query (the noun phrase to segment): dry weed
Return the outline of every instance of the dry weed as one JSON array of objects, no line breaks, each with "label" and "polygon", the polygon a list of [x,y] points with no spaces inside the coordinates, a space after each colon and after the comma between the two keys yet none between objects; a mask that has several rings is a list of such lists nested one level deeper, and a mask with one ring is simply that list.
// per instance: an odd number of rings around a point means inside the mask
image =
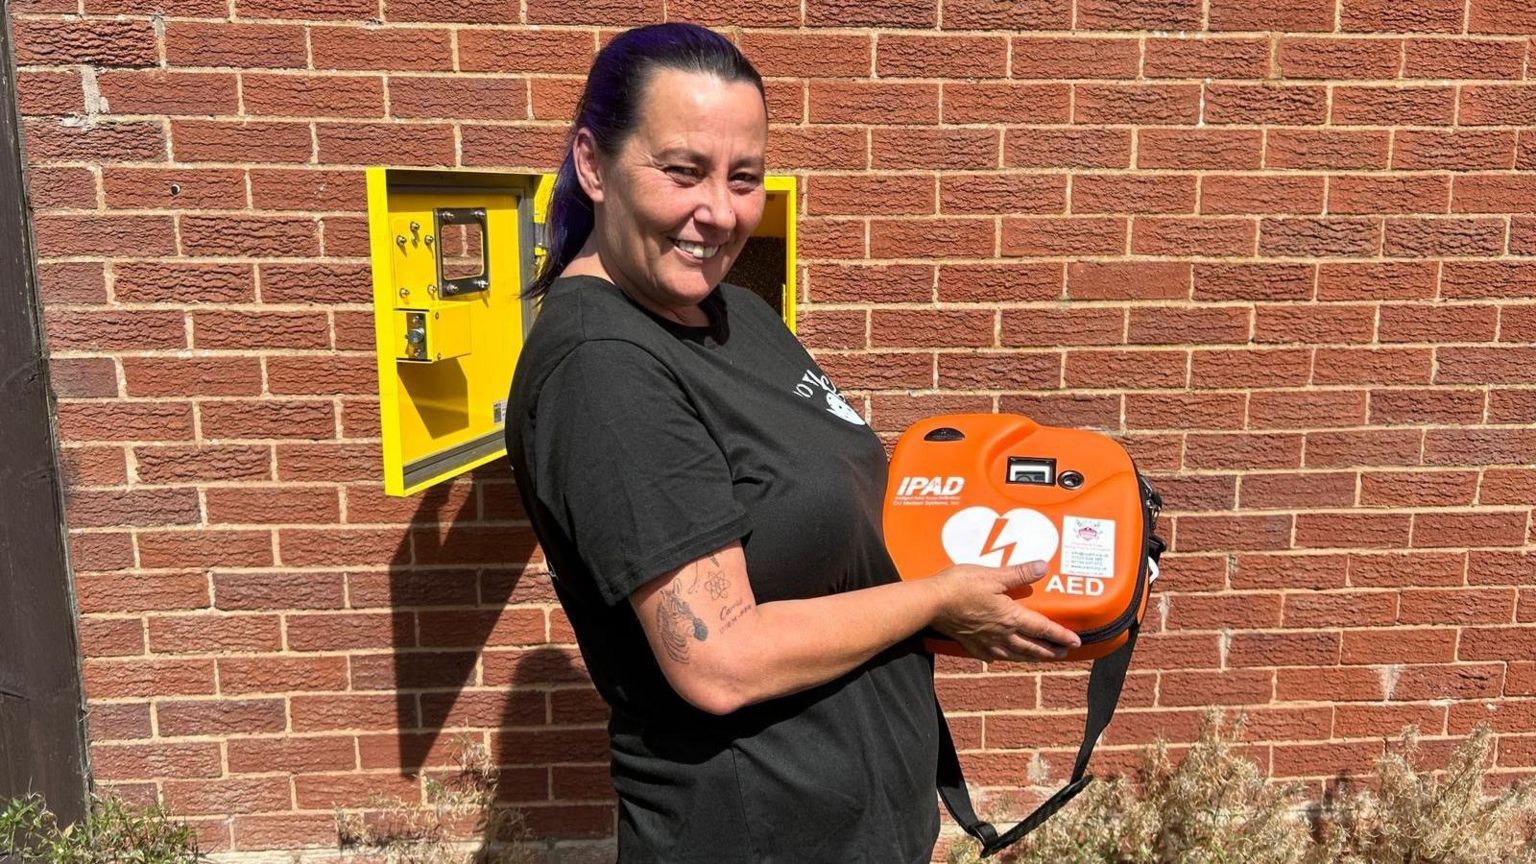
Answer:
[{"label": "dry weed", "polygon": [[[520,811],[495,805],[499,771],[482,743],[462,738],[455,745],[456,770],[444,781],[425,779],[426,805],[409,804],[398,799],[374,798],[363,811],[337,810],[336,819],[339,847],[345,855],[383,864],[533,864],[536,854],[523,843],[530,839]],[[484,840],[478,849],[473,848],[476,840]]]},{"label": "dry weed", "polygon": [[[1199,737],[1176,763],[1163,741],[1148,748],[1136,776],[1097,782],[1043,827],[995,859],[1003,864],[1536,864],[1536,791],[1525,785],[1509,786],[1490,798],[1485,794],[1484,775],[1493,740],[1491,730],[1482,725],[1456,749],[1441,777],[1420,767],[1416,734],[1407,729],[1399,745],[1380,759],[1370,783],[1340,783],[1328,798],[1308,811],[1300,804],[1300,786],[1267,781],[1258,766],[1240,754],[1241,719],[1226,727],[1214,711],[1205,718]],[[948,857],[949,864],[977,864],[977,846],[967,838],[954,845]]]}]

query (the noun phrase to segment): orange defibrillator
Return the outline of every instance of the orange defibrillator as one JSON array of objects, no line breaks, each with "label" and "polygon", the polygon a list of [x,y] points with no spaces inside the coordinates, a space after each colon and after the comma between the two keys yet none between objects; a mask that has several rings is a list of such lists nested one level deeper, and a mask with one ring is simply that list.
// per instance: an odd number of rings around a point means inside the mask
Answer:
[{"label": "orange defibrillator", "polygon": [[[1042,426],[1022,415],[971,414],[934,417],[913,425],[899,439],[890,462],[884,512],[885,542],[903,580],[925,579],[957,563],[999,567],[1046,561],[1046,574],[1011,594],[1019,603],[1076,632],[1083,645],[1068,653],[1067,660],[1094,660],[1089,679],[1088,720],[1071,781],[1015,827],[1002,834],[974,814],[942,711],[938,789],[955,820],[982,844],[984,858],[1006,848],[1045,821],[1093,779],[1084,773],[1095,743],[1113,715],[1165,543],[1154,532],[1162,500],[1137,471],[1129,454],[1113,438],[1093,432]],[[932,633],[930,650],[964,656],[958,644]]]}]

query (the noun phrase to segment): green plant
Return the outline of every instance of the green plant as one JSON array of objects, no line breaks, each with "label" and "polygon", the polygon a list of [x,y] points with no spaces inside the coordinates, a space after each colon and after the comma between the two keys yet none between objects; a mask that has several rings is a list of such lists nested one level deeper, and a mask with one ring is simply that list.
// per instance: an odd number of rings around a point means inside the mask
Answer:
[{"label": "green plant", "polygon": [[189,826],[173,820],[168,811],[158,804],[143,807],[132,805],[110,796],[92,798],[90,810],[85,819],[73,824],[61,825],[38,794],[7,800],[0,812],[0,856],[12,856],[22,862],[39,861],[63,864],[188,864],[209,860],[198,851],[195,833]]},{"label": "green plant", "polygon": [[[388,864],[533,864],[534,852],[519,843],[529,838],[521,811],[495,805],[499,771],[483,744],[463,737],[455,745],[456,770],[443,782],[429,777],[425,780],[426,806],[391,799],[374,798],[364,811],[337,809],[336,818],[339,846],[343,854],[358,854]],[[477,851],[465,848],[477,837],[485,841]]]},{"label": "green plant", "polygon": [[[1483,725],[1457,747],[1442,775],[1421,767],[1417,736],[1411,729],[1404,732],[1399,745],[1378,760],[1374,776],[1362,784],[1342,779],[1322,802],[1307,808],[1298,785],[1266,782],[1258,766],[1239,753],[1241,719],[1226,727],[1215,713],[1207,715],[1198,738],[1179,762],[1174,762],[1164,741],[1148,747],[1136,775],[1092,784],[1076,801],[1019,844],[994,859],[1002,864],[1536,864],[1536,791],[1524,785],[1508,786],[1492,797],[1485,795],[1483,776],[1493,742],[1491,731]],[[967,838],[954,844],[947,860],[952,864],[977,864],[977,845]]]}]

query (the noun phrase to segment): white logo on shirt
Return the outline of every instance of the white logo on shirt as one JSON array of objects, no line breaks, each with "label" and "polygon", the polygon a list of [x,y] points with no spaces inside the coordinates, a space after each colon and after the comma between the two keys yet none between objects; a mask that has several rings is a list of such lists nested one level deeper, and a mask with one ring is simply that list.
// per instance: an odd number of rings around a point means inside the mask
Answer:
[{"label": "white logo on shirt", "polygon": [[865,425],[865,421],[842,397],[835,386],[827,376],[807,370],[800,381],[795,386],[795,392],[804,398],[813,399],[817,394],[818,386],[824,396],[827,411],[845,421],[855,425]]}]

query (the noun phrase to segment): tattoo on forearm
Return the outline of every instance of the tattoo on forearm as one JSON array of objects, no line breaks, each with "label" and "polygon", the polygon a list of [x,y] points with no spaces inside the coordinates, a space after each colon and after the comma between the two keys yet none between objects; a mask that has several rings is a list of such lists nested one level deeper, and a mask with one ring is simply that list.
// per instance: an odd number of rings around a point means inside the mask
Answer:
[{"label": "tattoo on forearm", "polygon": [[706,623],[694,614],[691,608],[681,595],[676,584],[662,589],[660,604],[657,609],[657,626],[665,649],[674,662],[688,663],[688,641],[690,630],[693,638],[699,641],[706,641],[709,632]]},{"label": "tattoo on forearm", "polygon": [[755,608],[755,604],[738,599],[738,600],[720,610],[719,617],[722,624],[720,629],[724,631],[730,629],[743,616],[752,609]]}]

